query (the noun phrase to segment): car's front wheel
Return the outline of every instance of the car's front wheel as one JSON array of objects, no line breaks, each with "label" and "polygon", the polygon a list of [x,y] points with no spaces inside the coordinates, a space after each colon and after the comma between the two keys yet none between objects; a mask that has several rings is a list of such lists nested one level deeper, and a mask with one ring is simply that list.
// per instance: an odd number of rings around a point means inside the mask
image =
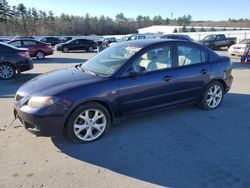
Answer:
[{"label": "car's front wheel", "polygon": [[75,142],[83,143],[95,141],[96,140],[103,136],[103,135],[108,129],[111,123],[111,121],[109,113],[107,109],[102,105],[98,103],[88,103],[86,104],[81,106],[76,109],[70,116],[67,122],[66,128],[67,134],[70,139]]},{"label": "car's front wheel", "polygon": [[89,52],[93,52],[94,50],[95,49],[91,46],[89,47],[88,47],[87,51]]},{"label": "car's front wheel", "polygon": [[8,64],[0,64],[0,78],[2,79],[6,79],[4,80],[10,79],[14,77],[16,73],[15,69],[12,65]]},{"label": "car's front wheel", "polygon": [[69,48],[68,47],[64,47],[62,51],[65,53],[68,53],[69,52]]},{"label": "car's front wheel", "polygon": [[218,107],[221,103],[223,99],[224,95],[224,89],[223,85],[219,82],[218,81],[214,81],[209,84],[208,85],[203,95],[203,97],[200,104],[201,107],[206,110],[212,110]]}]

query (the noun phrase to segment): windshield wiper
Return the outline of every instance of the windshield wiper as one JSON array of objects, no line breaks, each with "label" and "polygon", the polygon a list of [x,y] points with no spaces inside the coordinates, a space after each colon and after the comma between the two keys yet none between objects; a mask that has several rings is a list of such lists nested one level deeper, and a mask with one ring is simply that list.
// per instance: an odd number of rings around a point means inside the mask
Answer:
[{"label": "windshield wiper", "polygon": [[76,67],[84,72],[94,75],[98,75],[97,74],[87,69],[82,67],[82,66],[79,65]]}]

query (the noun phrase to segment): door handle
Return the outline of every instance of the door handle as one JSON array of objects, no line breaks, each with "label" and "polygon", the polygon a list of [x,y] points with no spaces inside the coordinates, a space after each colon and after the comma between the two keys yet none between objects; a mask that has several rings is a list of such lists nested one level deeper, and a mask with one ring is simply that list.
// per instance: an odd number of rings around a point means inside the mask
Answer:
[{"label": "door handle", "polygon": [[173,77],[175,76],[166,75],[168,76],[166,76],[161,80],[165,81],[169,81],[175,78]]},{"label": "door handle", "polygon": [[203,69],[199,72],[204,75],[207,74],[208,74],[208,70],[207,69]]}]

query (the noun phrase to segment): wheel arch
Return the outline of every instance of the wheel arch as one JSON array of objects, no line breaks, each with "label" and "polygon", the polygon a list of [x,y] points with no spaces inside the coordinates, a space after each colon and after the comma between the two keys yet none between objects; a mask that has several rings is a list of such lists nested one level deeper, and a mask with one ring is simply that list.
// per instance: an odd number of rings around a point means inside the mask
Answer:
[{"label": "wheel arch", "polygon": [[214,79],[209,82],[209,84],[216,81],[220,83],[221,84],[222,84],[224,91],[225,93],[227,89],[227,87],[226,83],[223,79],[217,78]]},{"label": "wheel arch", "polygon": [[3,61],[5,62],[0,62],[0,65],[5,64],[7,64],[14,68],[15,71],[17,71],[17,69],[15,65],[14,66],[11,62]]}]

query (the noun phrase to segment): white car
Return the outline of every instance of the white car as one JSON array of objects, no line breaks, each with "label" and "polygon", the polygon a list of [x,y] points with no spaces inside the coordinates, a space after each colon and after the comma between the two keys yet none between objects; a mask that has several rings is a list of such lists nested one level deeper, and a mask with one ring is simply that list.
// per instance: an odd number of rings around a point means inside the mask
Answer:
[{"label": "white car", "polygon": [[230,55],[241,56],[243,55],[247,46],[247,44],[249,44],[250,43],[250,39],[245,39],[243,40],[238,43],[231,46],[228,50],[228,52]]}]

